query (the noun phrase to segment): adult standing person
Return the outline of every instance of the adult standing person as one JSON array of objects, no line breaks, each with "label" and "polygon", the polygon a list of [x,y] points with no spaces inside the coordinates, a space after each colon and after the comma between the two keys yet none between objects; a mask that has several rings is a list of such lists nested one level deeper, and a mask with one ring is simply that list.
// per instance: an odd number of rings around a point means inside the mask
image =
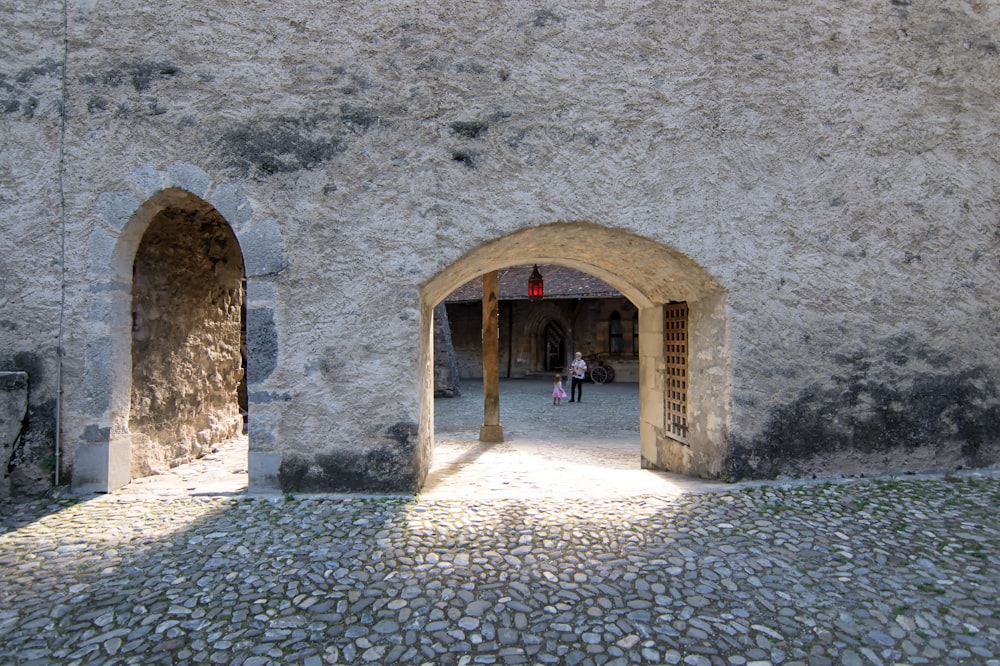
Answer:
[{"label": "adult standing person", "polygon": [[587,371],[587,363],[582,357],[582,352],[576,352],[574,359],[570,367],[571,373],[571,380],[570,403],[575,402],[582,402],[582,387]]}]

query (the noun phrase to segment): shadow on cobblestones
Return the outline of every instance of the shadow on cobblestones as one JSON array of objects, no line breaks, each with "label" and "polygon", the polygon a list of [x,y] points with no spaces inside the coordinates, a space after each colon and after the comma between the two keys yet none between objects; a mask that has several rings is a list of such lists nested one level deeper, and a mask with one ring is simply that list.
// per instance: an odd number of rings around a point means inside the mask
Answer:
[{"label": "shadow on cobblestones", "polygon": [[995,600],[1000,589],[1000,485],[995,478],[884,481],[734,488],[724,492],[619,499],[439,501],[399,498],[142,498],[112,495],[72,504],[0,534],[0,664],[336,664],[340,663],[513,664],[892,664],[995,664],[1000,650],[1000,619]]},{"label": "shadow on cobblestones", "polygon": [[[490,474],[477,473],[475,481],[415,497],[193,495],[173,492],[122,492],[80,500],[64,497],[4,503],[0,517],[0,664],[231,664],[239,666],[365,664],[563,664],[584,666],[642,664],[817,666],[837,664],[1000,664],[1000,479],[994,469],[928,478],[717,485],[712,492],[678,492],[652,474],[653,493],[600,485],[599,479],[634,470],[636,436],[624,429],[612,438],[587,439],[589,431],[544,415],[533,388],[526,382],[521,405],[530,418],[510,420],[510,456],[468,438],[466,426],[439,429],[439,445],[457,471],[487,461]],[[567,478],[604,474],[575,483],[575,495],[554,493],[545,464]],[[601,423],[596,407],[568,421]],[[612,397],[594,390],[586,398]]]}]

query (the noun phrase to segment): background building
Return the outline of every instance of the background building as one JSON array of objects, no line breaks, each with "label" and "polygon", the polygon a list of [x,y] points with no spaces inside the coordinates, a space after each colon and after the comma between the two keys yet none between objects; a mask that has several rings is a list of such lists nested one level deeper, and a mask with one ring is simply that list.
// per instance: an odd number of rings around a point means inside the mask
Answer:
[{"label": "background building", "polygon": [[[499,271],[499,352],[498,365],[501,377],[510,378],[563,373],[577,350],[586,356],[599,355],[602,361],[613,367],[617,381],[638,382],[638,309],[611,286],[588,274],[561,266],[543,265],[539,269],[544,281],[544,300],[533,302],[528,299],[527,282],[534,266],[516,266]],[[458,372],[461,379],[482,378],[482,280],[476,279],[455,290],[445,301]]]}]

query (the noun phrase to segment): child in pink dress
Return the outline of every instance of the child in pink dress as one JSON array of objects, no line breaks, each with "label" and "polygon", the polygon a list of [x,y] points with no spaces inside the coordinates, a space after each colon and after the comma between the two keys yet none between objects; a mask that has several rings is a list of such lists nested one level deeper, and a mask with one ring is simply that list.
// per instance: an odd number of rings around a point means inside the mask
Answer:
[{"label": "child in pink dress", "polygon": [[561,405],[561,399],[567,396],[563,388],[562,383],[562,379],[560,374],[556,374],[554,379],[553,398],[553,405]]}]

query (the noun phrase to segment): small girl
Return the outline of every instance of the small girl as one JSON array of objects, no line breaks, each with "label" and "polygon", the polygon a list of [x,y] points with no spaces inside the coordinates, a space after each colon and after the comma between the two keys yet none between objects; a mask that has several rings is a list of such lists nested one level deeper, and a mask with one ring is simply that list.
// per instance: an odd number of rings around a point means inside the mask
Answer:
[{"label": "small girl", "polygon": [[562,385],[562,379],[560,374],[556,374],[554,379],[553,396],[553,405],[561,405],[561,399],[567,396]]}]

